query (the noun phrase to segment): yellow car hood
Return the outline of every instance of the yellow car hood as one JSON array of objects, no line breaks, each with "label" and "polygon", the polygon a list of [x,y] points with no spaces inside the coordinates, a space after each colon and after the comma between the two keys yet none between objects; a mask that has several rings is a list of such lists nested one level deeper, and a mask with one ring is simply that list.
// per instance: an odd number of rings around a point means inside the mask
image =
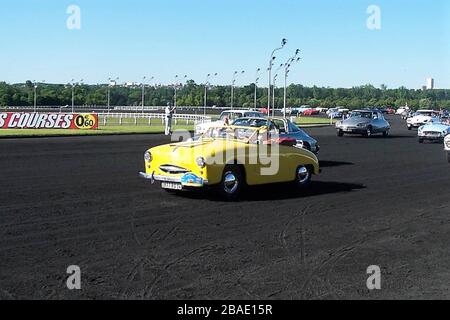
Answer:
[{"label": "yellow car hood", "polygon": [[234,148],[245,147],[246,143],[239,141],[222,140],[218,139],[212,140],[200,140],[189,142],[184,142],[168,144],[152,148],[150,151],[153,155],[153,159],[160,164],[169,164],[181,166],[188,166],[194,164],[197,158],[201,156],[206,159],[211,156],[215,156],[216,152],[220,152],[225,150],[230,147]]}]

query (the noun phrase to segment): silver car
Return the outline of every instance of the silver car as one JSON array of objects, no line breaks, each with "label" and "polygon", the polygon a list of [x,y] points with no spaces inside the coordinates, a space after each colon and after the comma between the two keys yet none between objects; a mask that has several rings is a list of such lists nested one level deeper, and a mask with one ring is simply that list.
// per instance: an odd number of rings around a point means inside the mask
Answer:
[{"label": "silver car", "polygon": [[297,143],[296,147],[304,148],[312,152],[317,155],[319,153],[320,147],[317,141],[296,125],[288,119],[280,118],[273,118],[265,119],[248,117],[246,118],[240,118],[235,120],[231,125],[240,126],[257,127],[268,126],[269,131],[275,130],[280,138],[290,138],[295,139]]},{"label": "silver car", "polygon": [[342,121],[338,121],[336,124],[337,134],[340,137],[344,136],[344,134],[359,134],[368,137],[372,136],[374,134],[381,134],[385,137],[389,136],[390,124],[384,117],[383,113],[377,110],[356,110],[351,112],[348,118]]}]

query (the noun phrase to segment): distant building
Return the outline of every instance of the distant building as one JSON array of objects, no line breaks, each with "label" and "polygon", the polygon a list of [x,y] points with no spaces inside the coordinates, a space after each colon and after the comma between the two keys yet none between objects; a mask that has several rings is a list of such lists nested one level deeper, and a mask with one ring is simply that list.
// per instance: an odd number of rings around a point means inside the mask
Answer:
[{"label": "distant building", "polygon": [[113,87],[117,85],[117,82],[115,80],[111,80],[109,83],[110,86]]},{"label": "distant building", "polygon": [[433,90],[434,88],[434,79],[432,78],[427,78],[426,81],[426,89],[429,90]]}]

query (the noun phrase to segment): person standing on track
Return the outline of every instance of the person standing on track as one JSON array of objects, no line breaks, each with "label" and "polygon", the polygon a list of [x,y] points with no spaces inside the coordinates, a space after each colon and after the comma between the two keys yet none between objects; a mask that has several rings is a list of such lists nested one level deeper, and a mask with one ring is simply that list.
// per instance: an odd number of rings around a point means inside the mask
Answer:
[{"label": "person standing on track", "polygon": [[172,131],[172,120],[173,114],[176,108],[176,107],[171,108],[170,105],[170,103],[168,103],[165,109],[165,135],[171,135]]}]

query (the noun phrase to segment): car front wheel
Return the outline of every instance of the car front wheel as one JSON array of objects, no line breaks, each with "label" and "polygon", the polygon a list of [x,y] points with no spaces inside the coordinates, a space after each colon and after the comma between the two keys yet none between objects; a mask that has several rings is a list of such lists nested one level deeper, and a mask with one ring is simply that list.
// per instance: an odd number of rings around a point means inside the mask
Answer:
[{"label": "car front wheel", "polygon": [[339,137],[343,137],[344,135],[343,129],[342,131],[340,128],[337,132],[337,136]]},{"label": "car front wheel", "polygon": [[296,171],[296,178],[295,182],[298,188],[302,189],[307,187],[311,182],[312,175],[312,171],[310,167],[306,166],[299,166]]},{"label": "car front wheel", "polygon": [[448,153],[447,154],[447,159],[450,164],[450,152]]},{"label": "car front wheel", "polygon": [[219,188],[219,190],[223,198],[227,200],[236,200],[241,193],[244,185],[244,180],[243,175],[239,166],[235,165],[227,165],[224,170],[221,182]]}]

